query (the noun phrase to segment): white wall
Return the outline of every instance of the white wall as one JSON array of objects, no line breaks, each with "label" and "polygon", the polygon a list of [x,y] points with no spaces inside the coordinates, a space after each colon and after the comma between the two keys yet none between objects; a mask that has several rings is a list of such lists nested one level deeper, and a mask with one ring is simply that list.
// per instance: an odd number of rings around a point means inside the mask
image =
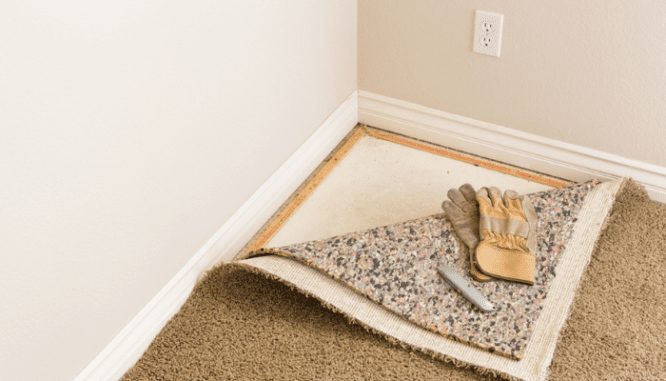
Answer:
[{"label": "white wall", "polygon": [[[655,1],[635,2],[611,0],[561,1],[467,0],[463,1],[420,0],[404,1],[359,0],[358,44],[359,48],[358,80],[360,89],[486,122],[664,167],[666,163],[664,148],[666,141],[666,49],[659,45],[666,37],[666,2]],[[475,9],[504,14],[501,58],[471,52]]]},{"label": "white wall", "polygon": [[152,1],[148,0],[58,1],[5,0],[0,5],[0,380],[72,380],[252,194],[356,88],[356,1]]}]

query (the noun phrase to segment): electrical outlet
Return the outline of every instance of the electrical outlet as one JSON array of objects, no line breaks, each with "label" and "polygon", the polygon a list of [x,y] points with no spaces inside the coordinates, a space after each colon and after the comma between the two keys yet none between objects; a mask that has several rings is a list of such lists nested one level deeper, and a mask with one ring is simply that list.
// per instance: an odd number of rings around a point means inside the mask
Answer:
[{"label": "electrical outlet", "polygon": [[502,31],[503,15],[477,10],[475,13],[474,32],[473,51],[479,53],[500,57],[500,52]]}]

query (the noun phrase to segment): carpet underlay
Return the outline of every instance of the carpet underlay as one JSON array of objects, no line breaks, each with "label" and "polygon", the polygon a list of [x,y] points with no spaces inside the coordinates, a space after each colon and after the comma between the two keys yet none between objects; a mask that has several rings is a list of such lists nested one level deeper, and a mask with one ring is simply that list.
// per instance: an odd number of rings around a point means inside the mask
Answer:
[{"label": "carpet underlay", "polygon": [[[257,267],[298,286],[297,280],[291,278],[295,273],[294,265],[282,258],[288,258],[310,267],[342,284],[367,299],[359,303],[357,295],[352,295],[357,306],[366,305],[374,309],[366,314],[377,320],[376,305],[381,306],[391,312],[389,320],[401,318],[412,324],[453,340],[516,360],[522,358],[546,303],[550,296],[558,265],[568,257],[589,255],[613,198],[608,197],[596,203],[607,207],[596,213],[589,212],[581,219],[580,212],[598,182],[593,181],[531,194],[530,199],[535,208],[537,216],[536,233],[537,241],[535,285],[529,285],[498,280],[478,283],[469,277],[468,254],[464,251],[450,223],[443,214],[431,216],[315,241],[275,248],[266,248],[249,253],[247,258],[270,256],[275,258],[242,260],[241,263]],[[449,286],[436,271],[441,263],[454,268],[496,306],[491,314],[480,311]],[[593,227],[591,234],[594,239],[584,252],[566,253],[577,224],[582,219]],[[331,292],[330,281],[321,282],[319,274],[314,273],[315,288],[309,291],[324,301],[340,307],[340,301],[323,297],[323,293]],[[581,272],[570,276],[565,282],[579,281]],[[344,310],[351,317],[365,320],[356,312]],[[367,322],[370,326],[392,335],[378,325]],[[418,341],[410,343],[423,348]],[[578,231],[586,231],[580,225]]]},{"label": "carpet underlay", "polygon": [[[222,265],[211,271],[199,283],[184,306],[169,322],[135,366],[124,375],[123,380],[229,379],[294,380],[485,380],[507,375],[485,368],[466,365],[462,362],[398,341],[336,311],[336,307],[307,295],[301,290],[265,274],[251,271],[237,263]],[[666,330],[666,254],[666,205],[651,201],[641,187],[629,181],[616,201],[583,275],[568,318],[559,338],[549,370],[549,380],[651,380],[666,379],[666,345],[662,335]]]}]

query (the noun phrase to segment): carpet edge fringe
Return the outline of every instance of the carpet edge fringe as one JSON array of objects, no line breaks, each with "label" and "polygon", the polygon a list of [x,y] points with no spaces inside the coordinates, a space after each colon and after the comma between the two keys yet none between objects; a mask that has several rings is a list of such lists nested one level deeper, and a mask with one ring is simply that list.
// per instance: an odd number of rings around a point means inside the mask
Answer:
[{"label": "carpet edge fringe", "polygon": [[283,278],[273,274],[265,270],[245,263],[237,262],[233,262],[226,264],[222,264],[215,269],[226,266],[230,269],[239,269],[263,276],[267,278],[281,283],[287,286],[292,290],[296,291],[308,297],[316,299],[326,308],[336,313],[343,315],[349,324],[359,325],[367,331],[383,338],[393,344],[407,350],[418,351],[423,353],[437,360],[452,364],[459,368],[472,369],[483,375],[491,375],[511,381],[522,381],[522,379],[500,371],[468,363],[426,348],[422,348],[415,345],[409,344],[395,338],[387,334],[352,317],[334,305],[324,300],[320,297],[303,289]]}]

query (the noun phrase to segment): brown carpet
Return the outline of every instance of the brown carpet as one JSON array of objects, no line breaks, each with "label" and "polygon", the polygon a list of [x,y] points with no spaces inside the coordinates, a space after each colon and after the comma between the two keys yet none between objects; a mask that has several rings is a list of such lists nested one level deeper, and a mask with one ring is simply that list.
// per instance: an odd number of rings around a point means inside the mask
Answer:
[{"label": "brown carpet", "polygon": [[[134,367],[123,377],[123,381],[140,380],[486,380],[495,378],[431,358],[425,354],[402,348],[347,321],[346,317],[326,309],[315,299],[309,298],[279,282],[227,265],[222,265],[209,273],[198,285],[179,313],[174,316]],[[666,213],[666,205],[650,201],[642,188],[630,181],[618,199],[585,273],[566,327],[563,331],[551,367],[550,380],[666,380]]]}]

